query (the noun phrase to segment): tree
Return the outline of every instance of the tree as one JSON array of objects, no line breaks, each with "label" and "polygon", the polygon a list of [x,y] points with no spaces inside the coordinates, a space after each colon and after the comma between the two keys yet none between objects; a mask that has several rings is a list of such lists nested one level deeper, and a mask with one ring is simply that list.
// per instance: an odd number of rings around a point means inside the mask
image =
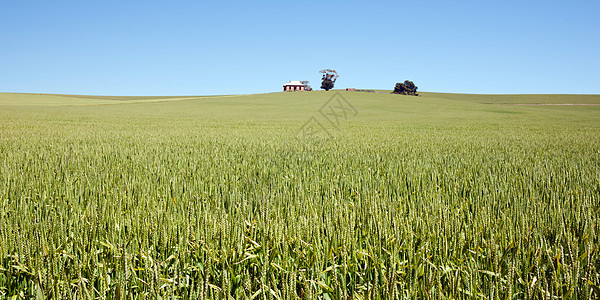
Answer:
[{"label": "tree", "polygon": [[403,83],[396,83],[393,93],[396,94],[409,95],[418,96],[417,91],[418,87],[411,81],[407,80]]},{"label": "tree", "polygon": [[307,91],[312,91],[312,89],[310,85],[309,86],[309,81],[301,81],[301,82],[304,86],[304,90]]},{"label": "tree", "polygon": [[334,82],[332,81],[333,80],[323,79],[321,87],[321,89],[323,89],[327,91],[333,88],[334,86]]},{"label": "tree", "polygon": [[323,74],[322,78],[322,82],[321,89],[325,89],[327,91],[333,88],[336,80],[339,76],[335,70],[327,69],[325,69],[318,72]]}]

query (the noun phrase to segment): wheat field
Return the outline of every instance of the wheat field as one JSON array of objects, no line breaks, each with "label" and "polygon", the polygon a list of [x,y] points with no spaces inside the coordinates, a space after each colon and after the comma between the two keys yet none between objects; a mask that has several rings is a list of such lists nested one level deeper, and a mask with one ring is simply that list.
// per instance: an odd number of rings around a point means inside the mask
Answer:
[{"label": "wheat field", "polygon": [[25,94],[0,94],[0,299],[62,298],[135,299],[177,298],[192,299],[592,299],[600,297],[600,105],[513,105],[518,104],[600,104],[600,95],[472,95],[424,93],[417,97],[370,93],[330,91],[227,96],[119,97]]}]

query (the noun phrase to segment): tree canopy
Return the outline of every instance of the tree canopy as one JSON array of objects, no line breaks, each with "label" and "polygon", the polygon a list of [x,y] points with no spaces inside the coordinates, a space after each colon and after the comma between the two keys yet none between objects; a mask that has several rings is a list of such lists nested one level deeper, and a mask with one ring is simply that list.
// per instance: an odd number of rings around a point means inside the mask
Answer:
[{"label": "tree canopy", "polygon": [[304,90],[307,91],[312,91],[312,89],[310,85],[310,82],[308,81],[301,81],[301,82],[304,86]]},{"label": "tree canopy", "polygon": [[321,89],[325,89],[327,91],[333,88],[336,80],[339,76],[335,70],[329,69],[325,69],[320,71],[319,72],[323,74],[322,78],[322,82]]},{"label": "tree canopy", "polygon": [[411,81],[407,80],[403,83],[396,83],[393,93],[396,94],[408,95],[417,96],[417,91],[418,87]]}]

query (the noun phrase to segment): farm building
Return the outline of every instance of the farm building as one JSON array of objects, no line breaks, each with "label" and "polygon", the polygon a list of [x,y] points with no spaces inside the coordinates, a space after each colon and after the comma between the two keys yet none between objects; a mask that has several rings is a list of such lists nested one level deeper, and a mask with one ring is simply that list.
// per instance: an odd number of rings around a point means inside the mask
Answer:
[{"label": "farm building", "polygon": [[304,85],[299,81],[291,81],[283,85],[283,91],[304,91]]}]

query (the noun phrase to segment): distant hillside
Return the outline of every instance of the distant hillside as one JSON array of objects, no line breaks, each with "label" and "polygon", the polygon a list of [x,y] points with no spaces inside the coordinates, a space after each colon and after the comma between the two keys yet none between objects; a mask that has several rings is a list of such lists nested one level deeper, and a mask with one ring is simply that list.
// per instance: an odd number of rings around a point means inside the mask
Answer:
[{"label": "distant hillside", "polygon": [[442,99],[474,102],[488,104],[523,104],[527,103],[532,104],[555,104],[559,103],[580,104],[600,104],[600,95],[584,95],[562,94],[504,94],[492,95],[484,94],[463,94],[443,93],[423,92],[422,95],[429,97],[433,97]]}]

